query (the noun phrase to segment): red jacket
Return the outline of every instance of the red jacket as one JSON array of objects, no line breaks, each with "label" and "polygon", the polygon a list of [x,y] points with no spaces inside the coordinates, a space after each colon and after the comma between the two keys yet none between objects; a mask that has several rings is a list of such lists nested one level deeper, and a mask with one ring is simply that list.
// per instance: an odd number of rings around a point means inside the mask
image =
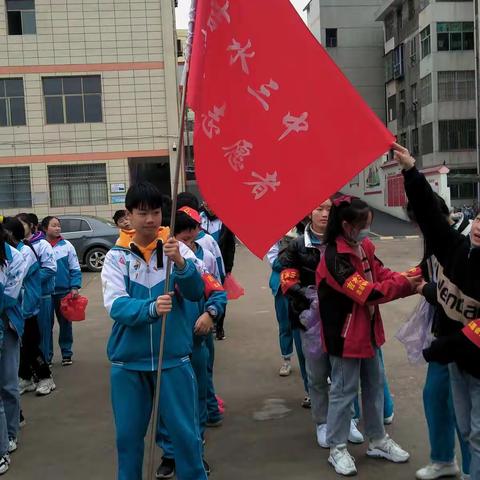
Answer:
[{"label": "red jacket", "polygon": [[[413,294],[409,281],[402,275],[385,268],[375,255],[375,245],[368,239],[364,240],[361,245],[366,255],[368,263],[359,258],[352,247],[347,243],[343,237],[339,237],[335,246],[328,246],[317,270],[317,281],[322,329],[323,343],[328,353],[335,356],[350,358],[372,358],[375,354],[374,347],[381,347],[385,342],[384,329],[378,305]],[[365,269],[366,264],[372,269],[372,281],[367,281]]]}]

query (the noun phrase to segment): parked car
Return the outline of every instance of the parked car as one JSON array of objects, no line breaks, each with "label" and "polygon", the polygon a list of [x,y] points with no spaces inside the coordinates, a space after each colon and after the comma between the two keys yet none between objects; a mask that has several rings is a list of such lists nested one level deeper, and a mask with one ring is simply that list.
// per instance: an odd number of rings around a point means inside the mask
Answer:
[{"label": "parked car", "polygon": [[114,246],[119,234],[118,230],[114,224],[108,221],[98,217],[79,215],[59,215],[62,231],[62,236],[70,241],[76,249],[80,264],[85,266],[89,270],[93,272],[100,272],[103,266],[106,253]]}]

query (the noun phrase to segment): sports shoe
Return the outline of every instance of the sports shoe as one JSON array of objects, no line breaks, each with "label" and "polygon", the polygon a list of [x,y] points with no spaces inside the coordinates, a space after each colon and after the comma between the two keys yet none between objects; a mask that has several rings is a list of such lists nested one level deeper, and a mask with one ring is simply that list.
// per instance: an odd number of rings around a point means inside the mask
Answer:
[{"label": "sports shoe", "polygon": [[292,371],[292,367],[290,361],[285,361],[282,365],[279,371],[279,375],[282,377],[286,377],[290,375]]},{"label": "sports shoe", "polygon": [[10,438],[8,444],[8,452],[9,454],[14,452],[18,449],[18,445],[17,440],[16,438]]},{"label": "sports shoe", "polygon": [[20,378],[19,381],[19,394],[22,395],[27,392],[31,392],[35,391],[37,387],[35,383],[32,379],[26,379]]},{"label": "sports shoe", "polygon": [[211,469],[210,466],[204,458],[203,460],[203,464],[205,471],[208,477],[211,473]]},{"label": "sports shoe", "polygon": [[158,468],[155,475],[157,479],[166,479],[173,478],[175,475],[175,461],[176,460],[163,457],[162,462]]},{"label": "sports shoe", "polygon": [[387,435],[383,439],[375,441],[370,441],[366,455],[375,458],[382,458],[386,459],[395,463],[403,463],[408,461],[410,455],[405,451],[395,442]]},{"label": "sports shoe", "polygon": [[301,404],[302,408],[309,409],[311,409],[311,400],[309,395],[306,395],[303,400]]},{"label": "sports shoe", "polygon": [[207,419],[205,426],[211,428],[215,428],[220,427],[223,423],[223,417],[219,417],[218,419]]},{"label": "sports shoe", "polygon": [[345,444],[342,444],[330,449],[330,453],[328,461],[334,468],[336,472],[340,475],[347,476],[352,476],[357,474],[357,471],[354,458],[349,453]]},{"label": "sports shoe", "polygon": [[391,425],[393,422],[394,417],[394,413],[391,413],[393,414],[389,416],[384,418],[384,425]]},{"label": "sports shoe", "polygon": [[420,480],[432,480],[444,477],[456,476],[460,471],[456,461],[449,463],[437,463],[433,462],[420,469],[416,473],[416,478]]},{"label": "sports shoe", "polygon": [[7,472],[9,468],[10,462],[10,456],[7,454],[0,458],[0,475],[1,475]]},{"label": "sports shoe", "polygon": [[45,379],[41,379],[38,383],[36,391],[36,395],[39,396],[44,396],[49,395],[52,391],[56,389],[56,386],[54,382],[52,377],[50,377]]},{"label": "sports shoe", "polygon": [[70,357],[63,357],[62,360],[62,366],[71,366],[73,363],[72,358]]},{"label": "sports shoe", "polygon": [[327,424],[319,424],[321,425],[317,425],[316,429],[317,441],[318,445],[322,448],[329,448],[329,444],[328,444],[326,439],[327,433]]},{"label": "sports shoe", "polygon": [[25,418],[23,414],[23,413],[22,409],[20,412],[20,416],[19,423],[20,428],[22,428],[27,425],[25,424],[27,423]]},{"label": "sports shoe", "polygon": [[227,339],[223,328],[218,328],[217,326],[216,335],[216,340],[220,340],[219,341]]},{"label": "sports shoe", "polygon": [[356,421],[353,419],[351,419],[350,430],[349,434],[348,439],[349,442],[355,444],[360,444],[364,442],[364,437],[360,431],[358,429]]}]

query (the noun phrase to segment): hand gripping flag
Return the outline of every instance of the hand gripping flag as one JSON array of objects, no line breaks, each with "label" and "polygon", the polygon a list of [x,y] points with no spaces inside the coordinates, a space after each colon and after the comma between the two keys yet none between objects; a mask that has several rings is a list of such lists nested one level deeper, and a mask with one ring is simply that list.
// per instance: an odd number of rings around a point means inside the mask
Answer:
[{"label": "hand gripping flag", "polygon": [[260,257],[295,224],[367,166],[390,148],[394,138],[362,99],[307,28],[288,0],[197,0],[193,43],[188,86],[188,104],[195,112],[195,140],[196,174],[201,192],[210,207],[253,253]]}]

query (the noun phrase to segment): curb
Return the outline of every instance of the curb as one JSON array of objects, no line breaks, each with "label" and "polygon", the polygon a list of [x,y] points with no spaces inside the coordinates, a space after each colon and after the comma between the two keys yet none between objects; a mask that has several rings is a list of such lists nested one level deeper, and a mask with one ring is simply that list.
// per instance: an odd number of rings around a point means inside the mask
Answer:
[{"label": "curb", "polygon": [[415,239],[419,239],[421,238],[420,235],[411,235],[391,236],[385,236],[375,235],[375,237],[379,240],[403,240],[407,239],[408,240]]}]

